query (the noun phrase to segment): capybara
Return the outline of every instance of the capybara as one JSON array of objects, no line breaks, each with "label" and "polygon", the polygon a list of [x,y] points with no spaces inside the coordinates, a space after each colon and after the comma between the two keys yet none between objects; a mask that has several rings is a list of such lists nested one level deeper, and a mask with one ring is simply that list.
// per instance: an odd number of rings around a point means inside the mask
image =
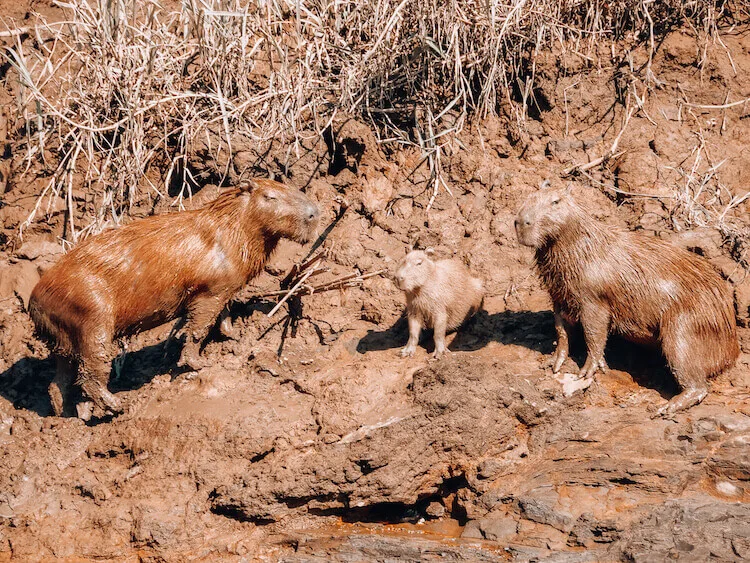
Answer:
[{"label": "capybara", "polygon": [[481,308],[484,294],[483,285],[480,279],[473,277],[466,266],[458,260],[431,260],[434,253],[431,248],[424,251],[415,250],[408,253],[398,265],[395,276],[398,287],[406,294],[409,335],[407,344],[401,352],[402,357],[412,356],[415,352],[421,330],[425,327],[434,329],[435,357],[439,357],[446,351],[445,336],[447,331],[455,330]]},{"label": "capybara", "polygon": [[670,414],[697,404],[708,394],[707,378],[731,366],[739,355],[739,350],[732,296],[728,286],[705,258],[654,237],[601,224],[577,204],[568,190],[547,188],[532,194],[522,206],[514,223],[520,244],[535,248],[536,268],[552,299],[558,341],[553,360],[553,371],[557,374],[568,355],[568,323],[581,322],[587,349],[587,358],[580,372],[580,377],[591,377],[599,368],[606,369],[604,350],[609,332],[615,332],[636,343],[659,345],[682,391],[657,411],[659,415]]},{"label": "capybara", "polygon": [[80,243],[42,276],[31,295],[29,311],[40,335],[48,340],[57,359],[57,374],[49,389],[53,410],[59,417],[66,409],[74,372],[82,392],[100,408],[121,413],[120,401],[107,390],[112,360],[115,354],[114,339],[154,327],[184,315],[186,339],[178,365],[196,369],[201,366],[200,348],[211,327],[231,297],[261,271],[282,237],[302,243],[310,242],[317,228],[319,213],[317,206],[303,193],[272,180],[254,179],[227,191],[213,201],[198,209],[143,218],[120,228],[105,231]]}]

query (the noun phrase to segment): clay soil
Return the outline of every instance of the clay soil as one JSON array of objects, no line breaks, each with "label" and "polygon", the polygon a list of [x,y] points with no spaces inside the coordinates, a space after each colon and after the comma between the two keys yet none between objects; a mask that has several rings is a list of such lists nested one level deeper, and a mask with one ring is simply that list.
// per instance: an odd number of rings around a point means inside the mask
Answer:
[{"label": "clay soil", "polygon": [[[25,306],[37,277],[62,253],[63,201],[18,240],[18,227],[32,209],[44,179],[24,172],[22,155],[13,154],[12,131],[1,131],[7,142],[0,199],[0,405],[0,561],[587,561],[738,560],[750,557],[750,336],[744,238],[748,225],[746,202],[729,211],[723,232],[714,218],[687,204],[685,185],[699,153],[696,177],[723,161],[716,173],[725,189],[740,198],[750,186],[750,107],[702,108],[750,96],[750,27],[735,27],[704,49],[687,28],[673,31],[658,47],[643,107],[634,113],[618,144],[625,155],[570,179],[561,179],[562,170],[606,154],[625,121],[616,86],[626,70],[578,63],[563,72],[560,59],[551,55],[538,72],[539,93],[549,102],[534,110],[521,128],[513,118],[487,118],[468,126],[443,164],[452,195],[442,189],[428,213],[427,173],[417,150],[387,151],[357,119],[337,123],[338,150],[332,153],[321,139],[292,169],[285,182],[305,189],[320,205],[330,255],[321,279],[393,267],[408,247],[434,247],[439,255],[461,257],[487,284],[484,311],[449,340],[450,355],[434,362],[428,333],[412,359],[399,357],[406,338],[403,296],[386,275],[369,279],[360,287],[303,297],[293,323],[286,307],[269,319],[272,301],[247,299],[252,292],[278,289],[281,277],[311,249],[283,242],[266,271],[230,306],[230,324],[212,332],[204,352],[211,365],[194,374],[178,370],[179,339],[168,339],[171,324],[128,339],[114,365],[110,389],[123,399],[127,411],[118,417],[96,416],[89,422],[52,416],[46,389],[55,371],[45,346],[35,337]],[[734,287],[743,353],[736,366],[713,381],[704,403],[669,419],[651,417],[677,390],[660,354],[612,338],[606,350],[610,369],[586,389],[572,390],[570,382],[585,358],[580,339],[558,378],[548,366],[555,339],[550,303],[532,269],[532,253],[516,242],[512,220],[523,199],[545,179],[572,183],[574,195],[601,221],[669,238],[706,256]],[[4,15],[27,26],[31,8],[55,18],[55,7],[3,2]],[[9,107],[15,94],[12,73],[1,67],[6,80],[0,97]],[[207,185],[190,205],[214,198],[221,188]],[[703,205],[727,205],[725,193]],[[144,203],[133,215],[152,212]],[[170,212],[168,201],[154,211]]]}]

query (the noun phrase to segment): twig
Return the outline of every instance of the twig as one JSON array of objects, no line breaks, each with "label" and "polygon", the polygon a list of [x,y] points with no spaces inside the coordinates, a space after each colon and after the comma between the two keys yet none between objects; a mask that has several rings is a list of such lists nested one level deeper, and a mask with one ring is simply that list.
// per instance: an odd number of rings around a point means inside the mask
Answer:
[{"label": "twig", "polygon": [[267,315],[269,318],[275,314],[279,309],[299,288],[312,274],[315,270],[321,263],[321,259],[318,259],[305,273],[280,301],[274,307]]},{"label": "twig", "polygon": [[[307,286],[300,288],[297,292],[298,295],[311,295],[318,293],[335,290],[344,287],[353,287],[361,283],[365,280],[386,273],[387,269],[381,269],[376,271],[365,274],[351,274],[313,286]],[[261,293],[250,294],[247,299],[255,299],[280,296],[288,294],[290,290],[278,290]],[[319,272],[314,272],[311,277]]]}]

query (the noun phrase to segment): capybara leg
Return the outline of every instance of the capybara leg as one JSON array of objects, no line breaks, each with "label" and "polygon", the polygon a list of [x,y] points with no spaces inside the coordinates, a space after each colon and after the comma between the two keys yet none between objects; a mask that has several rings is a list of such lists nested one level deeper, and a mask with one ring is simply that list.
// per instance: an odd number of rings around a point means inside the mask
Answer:
[{"label": "capybara leg", "polygon": [[[665,334],[662,343],[663,352],[675,378],[682,391],[656,412],[658,416],[670,415],[700,403],[708,395],[707,377],[700,364],[700,359],[695,355],[701,353],[690,346],[688,342],[700,342],[699,330],[690,330],[689,326],[682,325],[682,330],[676,330],[677,325],[667,318],[662,326],[662,330]],[[676,321],[681,322],[678,316]]]},{"label": "capybara leg", "polygon": [[91,335],[92,345],[86,347],[85,352],[79,363],[77,382],[84,394],[96,404],[101,409],[115,413],[122,412],[121,402],[107,389],[111,367],[111,361],[114,356],[111,352],[111,338],[106,334],[100,334],[98,338]]},{"label": "capybara leg", "polygon": [[686,388],[681,384],[684,390],[673,398],[665,405],[664,405],[657,410],[657,416],[667,416],[688,408],[700,403],[708,395],[708,389],[704,382],[703,386],[697,386],[690,388]]},{"label": "capybara leg", "polygon": [[68,357],[56,356],[56,376],[50,384],[48,390],[53,411],[56,417],[62,416],[70,414],[70,409],[65,407],[70,407],[70,394],[71,386],[74,380],[75,372],[73,363]]},{"label": "capybara leg", "polygon": [[84,394],[103,410],[118,413],[122,412],[121,402],[107,389],[108,371],[111,367],[109,362],[96,361],[83,363],[79,368],[78,382]]},{"label": "capybara leg", "polygon": [[441,357],[447,350],[445,343],[445,339],[447,326],[447,316],[446,312],[442,312],[435,317],[434,327],[434,339],[435,349],[433,355],[436,358]]},{"label": "capybara leg", "polygon": [[567,327],[564,318],[560,312],[559,307],[555,306],[554,315],[555,327],[557,335],[557,345],[556,350],[553,356],[553,373],[558,374],[563,364],[568,357],[569,351],[569,339]]},{"label": "capybara leg", "polygon": [[413,315],[409,315],[408,319],[409,333],[409,337],[406,346],[402,349],[401,354],[402,357],[409,357],[413,356],[417,346],[422,326],[421,322],[417,316]]},{"label": "capybara leg", "polygon": [[196,370],[204,367],[204,363],[200,357],[200,348],[207,335],[225,306],[228,299],[225,295],[216,296],[208,295],[196,298],[190,305],[185,331],[187,337],[177,366],[186,367]]},{"label": "capybara leg", "polygon": [[580,316],[585,338],[587,350],[587,358],[584,365],[579,372],[579,378],[589,378],[593,376],[598,369],[606,370],[607,366],[604,357],[604,349],[606,344],[609,328],[610,318],[610,314],[607,308],[594,304],[589,304],[583,307]]}]

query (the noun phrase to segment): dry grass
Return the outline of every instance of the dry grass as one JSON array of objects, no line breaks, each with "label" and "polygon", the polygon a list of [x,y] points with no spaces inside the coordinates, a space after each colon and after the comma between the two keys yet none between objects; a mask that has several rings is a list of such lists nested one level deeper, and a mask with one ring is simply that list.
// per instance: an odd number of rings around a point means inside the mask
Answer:
[{"label": "dry grass", "polygon": [[[523,123],[534,100],[535,60],[545,50],[594,59],[615,41],[653,42],[670,27],[688,21],[706,37],[714,35],[718,22],[748,9],[743,2],[698,0],[588,0],[372,0],[269,0],[247,4],[234,0],[183,0],[178,11],[168,11],[157,3],[129,0],[75,0],[54,3],[66,9],[67,22],[24,30],[37,36],[34,49],[19,40],[6,54],[22,87],[18,107],[26,125],[25,148],[28,168],[41,164],[54,172],[27,224],[57,196],[63,195],[68,203],[68,239],[73,242],[87,229],[97,230],[110,221],[117,221],[144,192],[163,197],[166,185],[179,185],[178,206],[195,183],[188,165],[200,149],[221,164],[221,179],[243,172],[233,169],[231,157],[238,143],[276,141],[289,147],[288,159],[298,156],[306,139],[319,138],[340,111],[368,119],[381,142],[419,146],[430,168],[433,198],[442,185],[441,157],[471,116],[484,116],[504,111]],[[94,218],[79,226],[73,186],[82,183],[87,193],[97,194]]]}]

